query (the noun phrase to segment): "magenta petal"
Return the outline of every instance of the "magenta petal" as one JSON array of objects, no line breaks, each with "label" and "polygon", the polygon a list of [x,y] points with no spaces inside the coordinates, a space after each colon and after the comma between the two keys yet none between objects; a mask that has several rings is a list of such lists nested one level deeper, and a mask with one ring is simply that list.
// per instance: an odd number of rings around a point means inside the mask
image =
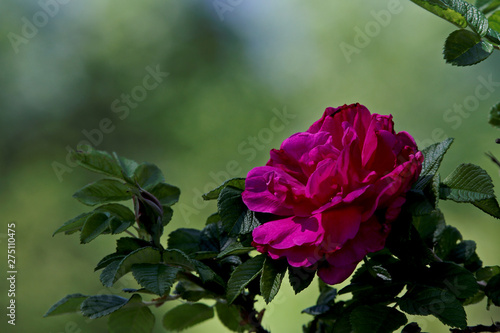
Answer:
[{"label": "magenta petal", "polygon": [[357,266],[357,264],[351,264],[344,266],[333,266],[329,265],[324,267],[319,268],[317,274],[325,283],[332,285],[343,282],[345,280],[351,275]]},{"label": "magenta petal", "polygon": [[265,244],[276,249],[285,249],[306,244],[315,244],[320,242],[317,240],[322,238],[324,231],[316,216],[312,216],[307,218],[297,217],[290,217],[279,220],[270,221],[258,227],[253,230],[253,242],[260,244]]},{"label": "magenta petal", "polygon": [[293,199],[302,195],[305,188],[302,184],[282,170],[266,166],[253,168],[249,173],[245,183],[245,190],[242,195],[243,201],[250,210],[258,212],[270,213],[284,216],[293,214]]}]

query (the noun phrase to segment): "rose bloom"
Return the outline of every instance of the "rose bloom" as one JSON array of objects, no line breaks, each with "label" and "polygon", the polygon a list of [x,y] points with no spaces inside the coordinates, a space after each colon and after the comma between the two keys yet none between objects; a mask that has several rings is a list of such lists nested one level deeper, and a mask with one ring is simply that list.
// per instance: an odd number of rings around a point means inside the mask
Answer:
[{"label": "rose bloom", "polygon": [[317,269],[318,276],[328,284],[340,283],[349,277],[366,254],[383,249],[393,220],[397,218],[405,201],[405,195],[420,174],[423,158],[413,138],[406,132],[395,133],[392,117],[370,113],[367,108],[358,103],[334,108],[327,108],[322,117],[305,132],[296,133],[284,141],[279,150],[271,150],[270,159],[265,166],[256,167],[248,173],[243,200],[251,211],[273,214],[275,219],[261,225],[253,230],[253,245],[260,253],[267,253],[273,260],[285,256],[290,266]]}]

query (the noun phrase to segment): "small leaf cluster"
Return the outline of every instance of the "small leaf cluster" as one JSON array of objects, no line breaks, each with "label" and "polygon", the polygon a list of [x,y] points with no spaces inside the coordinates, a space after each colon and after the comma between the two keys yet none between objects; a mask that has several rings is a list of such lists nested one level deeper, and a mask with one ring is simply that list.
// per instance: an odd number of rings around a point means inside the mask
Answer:
[{"label": "small leaf cluster", "polygon": [[[407,195],[407,200],[397,220],[393,222],[391,233],[383,250],[369,255],[365,258],[364,263],[354,274],[349,285],[338,291],[320,283],[320,294],[315,305],[302,311],[315,318],[302,328],[304,332],[326,332],[387,333],[396,331],[408,322],[406,314],[426,316],[431,314],[447,326],[464,329],[468,326],[464,306],[477,303],[486,298],[488,309],[491,304],[499,306],[500,266],[484,267],[476,252],[476,243],[471,240],[464,240],[460,232],[453,226],[447,225],[438,204],[440,200],[450,200],[461,203],[470,203],[496,218],[500,218],[500,209],[494,193],[491,179],[483,169],[471,164],[461,164],[442,181],[438,171],[444,155],[452,143],[452,138],[423,149],[425,159],[420,177]],[[420,332],[417,323],[411,323],[404,328],[402,332]],[[337,295],[352,294],[349,300],[337,300]]]},{"label": "small leaf cluster", "polygon": [[[162,246],[161,237],[173,214],[172,206],[178,201],[180,193],[178,188],[166,183],[163,175],[156,165],[146,163],[140,164],[117,155],[89,148],[84,151],[73,152],[73,157],[83,167],[107,177],[82,188],[73,195],[76,199],[89,206],[98,206],[94,210],[79,215],[63,224],[54,234],[62,233],[69,234],[80,232],[80,243],[88,243],[102,234],[128,234],[117,239],[115,252],[105,256],[96,264],[95,271],[101,271],[100,280],[104,286],[111,287],[124,276],[130,273],[141,288],[135,289],[123,289],[124,295],[94,295],[72,294],[65,297],[52,306],[44,316],[78,312],[92,319],[108,316],[108,332],[151,332],[156,321],[149,307],[158,306],[170,301],[177,300],[183,302],[163,315],[163,326],[170,331],[180,331],[214,317],[216,313],[220,321],[232,331],[251,330],[265,332],[261,325],[263,312],[256,311],[254,305],[256,296],[261,295],[268,304],[276,296],[287,268],[286,263],[281,260],[273,260],[261,254],[252,256],[251,233],[265,216],[260,217],[245,206],[241,197],[246,181],[240,178],[232,179],[202,197],[206,200],[217,200],[217,212],[208,217],[206,225],[202,230],[186,228],[175,229],[168,235],[167,246]],[[133,209],[115,202],[131,200]],[[298,289],[306,287],[296,284]]]},{"label": "small leaf cluster", "polygon": [[460,28],[449,35],[445,42],[443,54],[447,63],[458,66],[468,66],[476,64],[486,59],[493,53],[494,49],[499,49],[500,41],[500,2],[496,0],[478,0],[473,4],[463,0],[411,0],[411,1],[432,13],[450,22]]}]

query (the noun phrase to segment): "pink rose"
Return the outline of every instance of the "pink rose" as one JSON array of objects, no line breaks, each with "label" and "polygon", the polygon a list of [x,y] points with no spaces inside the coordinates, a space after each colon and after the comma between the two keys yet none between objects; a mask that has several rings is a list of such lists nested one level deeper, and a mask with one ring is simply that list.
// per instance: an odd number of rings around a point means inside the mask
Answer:
[{"label": "pink rose", "polygon": [[276,219],[265,223],[253,230],[253,244],[259,252],[268,254],[273,259],[285,257],[290,265],[296,267],[313,267],[323,281],[329,284],[340,283],[349,277],[366,254],[383,249],[392,223],[399,214],[407,192],[420,174],[423,156],[417,149],[414,139],[406,132],[394,133],[392,117],[369,113],[367,108],[359,104],[326,109],[322,118],[314,123],[306,132],[296,133],[284,141],[279,150],[271,150],[270,159],[265,166],[256,167],[248,173],[243,200],[250,210],[276,215]]}]

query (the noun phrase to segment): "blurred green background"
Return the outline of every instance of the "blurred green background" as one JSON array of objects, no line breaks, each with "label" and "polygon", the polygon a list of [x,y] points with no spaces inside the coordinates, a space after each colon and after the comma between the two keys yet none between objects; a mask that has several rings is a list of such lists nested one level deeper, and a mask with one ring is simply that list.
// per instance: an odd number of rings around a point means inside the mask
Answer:
[{"label": "blurred green background", "polygon": [[[1,332],[106,332],[106,320],[89,321],[76,314],[42,319],[47,308],[67,294],[79,292],[89,295],[106,292],[93,269],[100,258],[114,250],[114,240],[108,235],[81,246],[77,236],[50,235],[60,224],[88,209],[70,197],[76,190],[98,177],[82,169],[70,167],[66,159],[67,147],[74,148],[90,134],[96,149],[114,151],[133,160],[157,163],[163,170],[169,182],[182,188],[181,200],[174,208],[174,219],[165,232],[182,227],[200,228],[215,206],[202,203],[198,196],[228,176],[245,176],[249,169],[267,162],[269,150],[293,133],[304,130],[323,113],[325,107],[360,102],[375,113],[393,114],[397,131],[408,130],[422,147],[450,136],[457,138],[440,171],[446,176],[461,161],[478,164],[489,171],[498,187],[500,181],[497,167],[483,154],[490,151],[500,156],[500,147],[493,142],[500,133],[486,123],[489,108],[500,99],[500,56],[496,54],[478,66],[459,68],[444,64],[441,45],[454,27],[405,0],[348,1],[250,0],[170,1],[68,0],[3,0],[0,5],[2,15],[0,49],[0,187],[2,226],[0,233],[2,267],[6,267],[7,224],[15,221],[17,244],[17,326],[7,325],[5,313],[0,323]],[[467,205],[442,204],[448,223],[458,227],[466,239],[478,240],[478,252],[485,265],[500,264],[500,223]],[[263,323],[275,333],[301,331],[300,325],[311,319],[299,311],[315,302],[318,290],[313,286],[295,297],[287,282],[266,312]],[[483,303],[468,308],[469,324],[487,324],[500,319],[498,308],[487,312]],[[216,319],[192,328],[189,332],[226,332]],[[418,317],[425,331],[447,332],[437,319]],[[6,278],[0,279],[2,308],[7,307]],[[161,316],[169,307],[157,308],[156,332],[161,332]],[[110,293],[129,286],[125,277]],[[160,71],[155,80],[150,72]]]}]

